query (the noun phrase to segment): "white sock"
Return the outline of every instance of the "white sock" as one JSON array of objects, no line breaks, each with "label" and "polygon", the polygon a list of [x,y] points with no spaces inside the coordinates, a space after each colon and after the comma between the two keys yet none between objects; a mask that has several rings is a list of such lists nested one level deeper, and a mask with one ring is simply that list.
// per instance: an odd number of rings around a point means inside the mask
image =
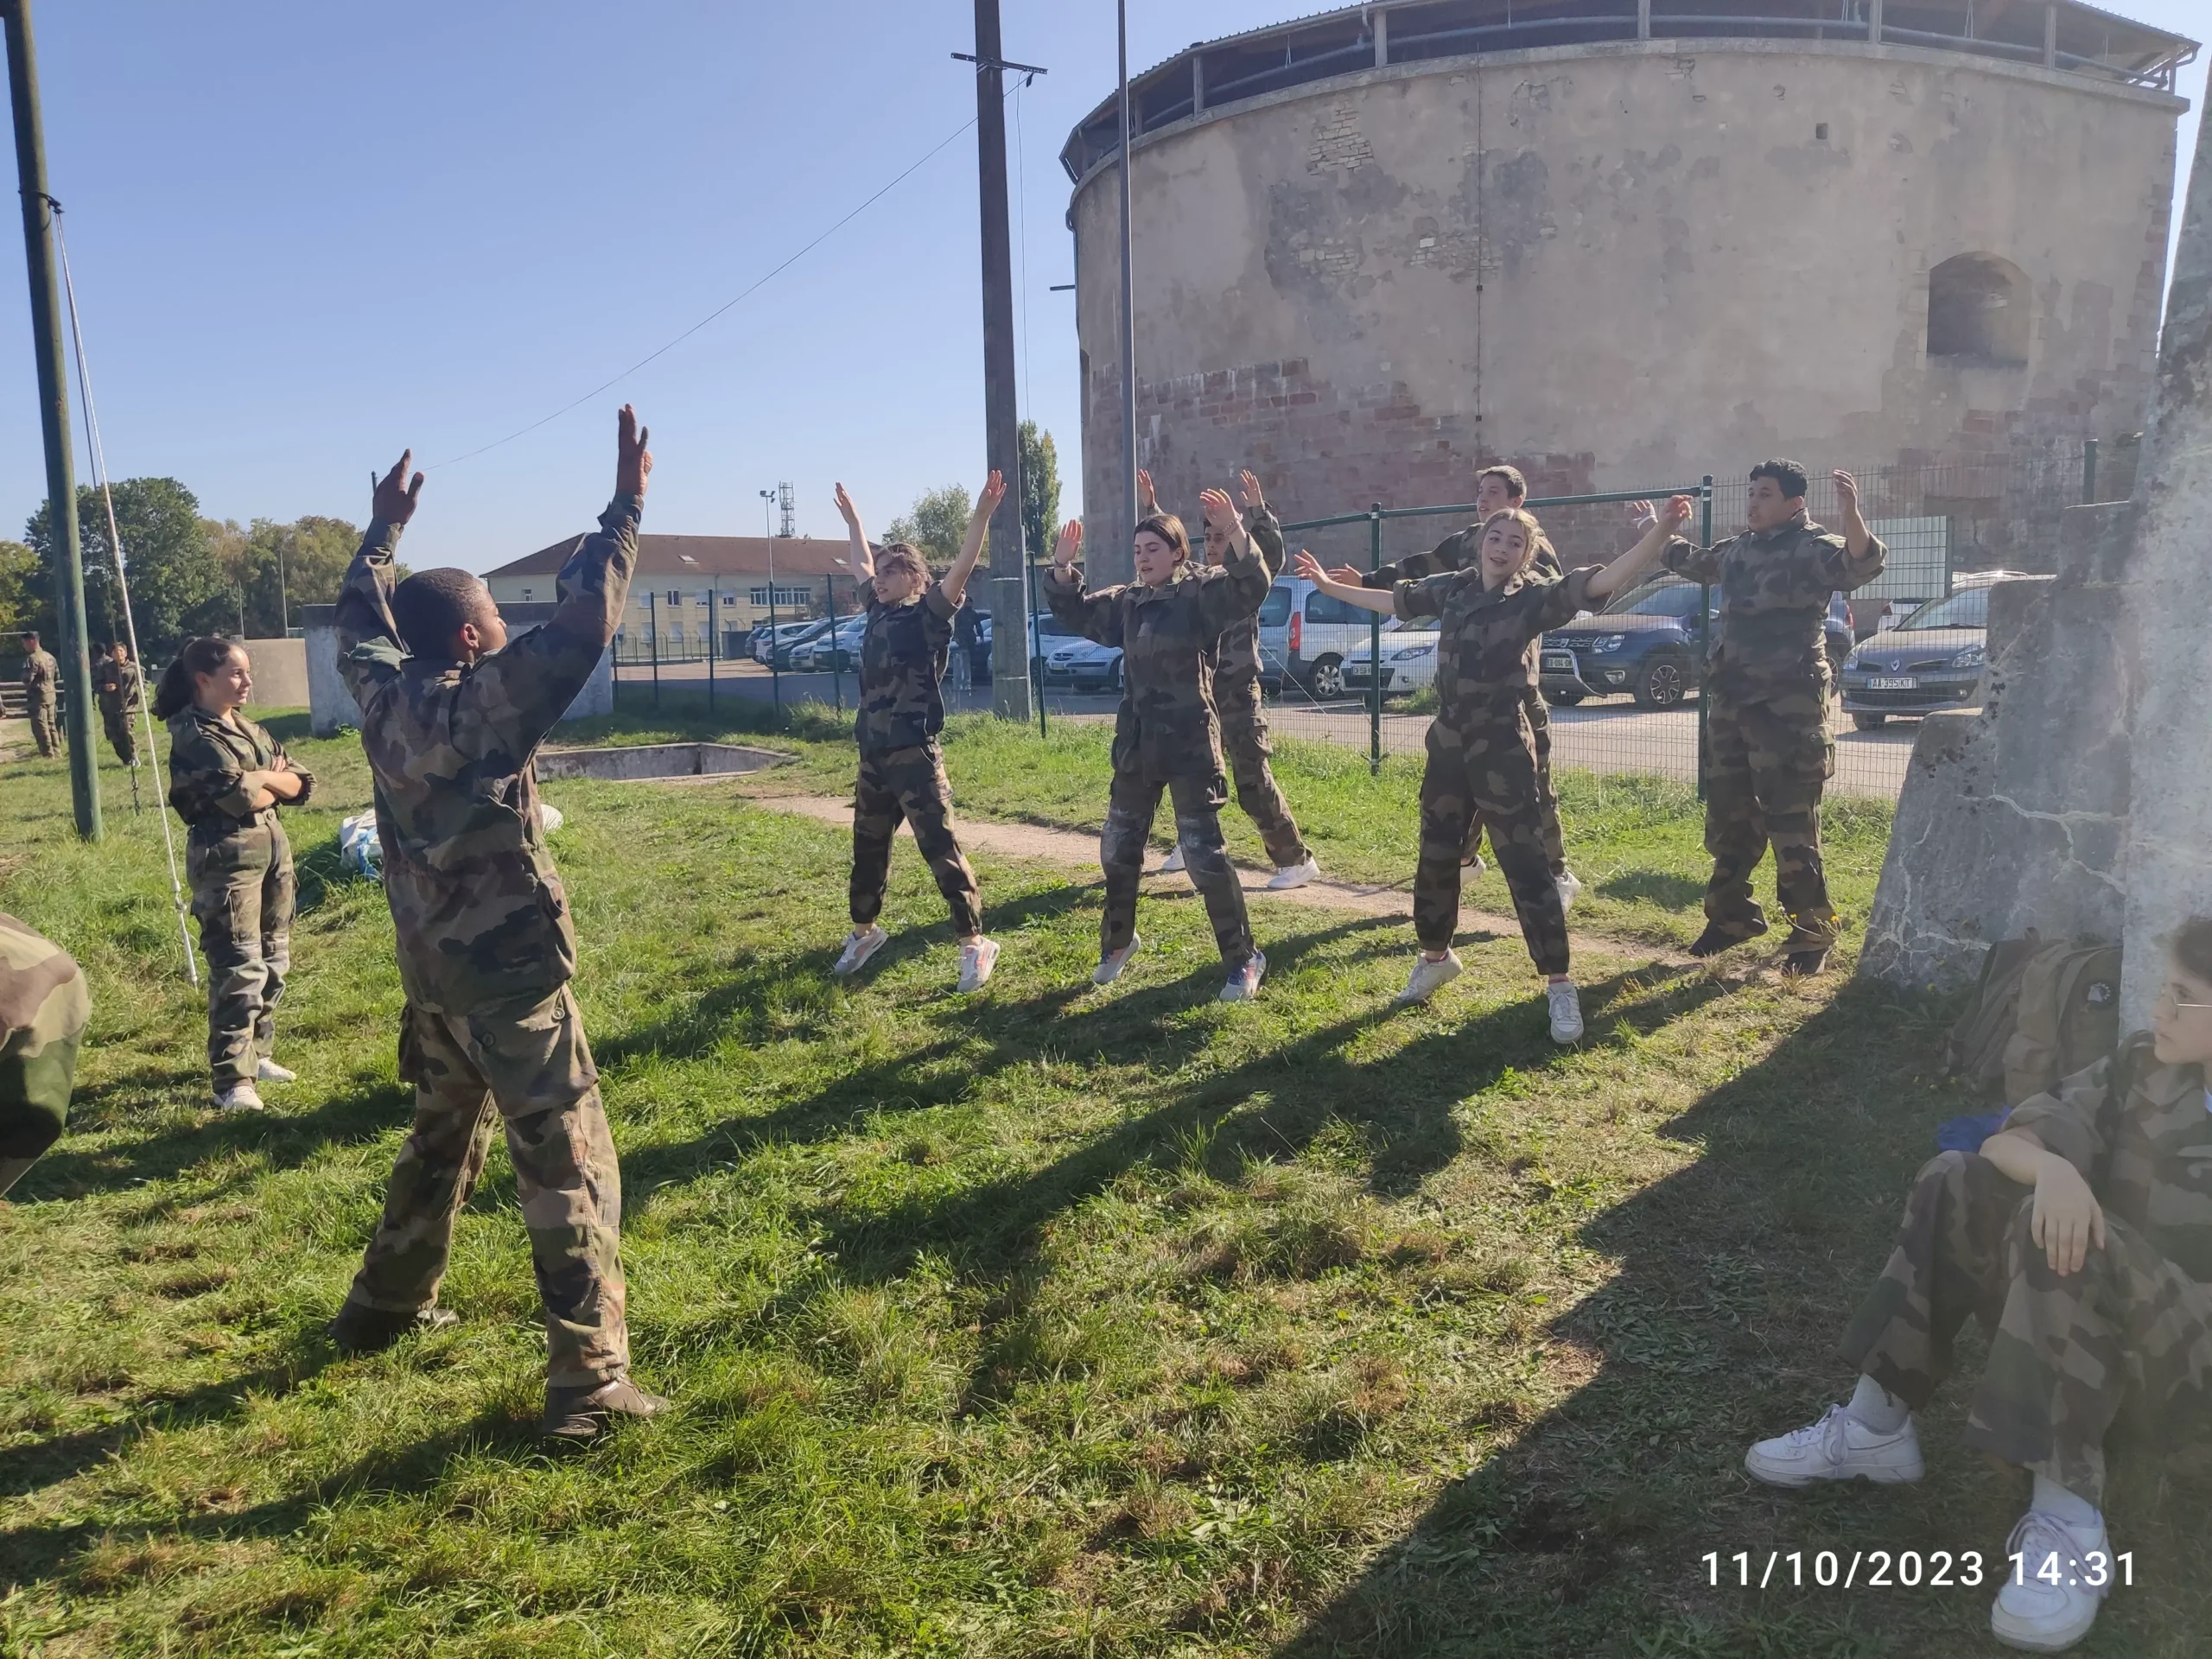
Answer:
[{"label": "white sock", "polygon": [[2056,1516],[2071,1526],[2086,1529],[2098,1524],[2101,1519],[2099,1506],[2039,1473],[2035,1476],[2031,1508]]},{"label": "white sock", "polygon": [[1902,1430],[1910,1414],[1907,1402],[1890,1394],[1870,1376],[1861,1375],[1846,1410],[1848,1416],[1878,1434],[1893,1434]]}]

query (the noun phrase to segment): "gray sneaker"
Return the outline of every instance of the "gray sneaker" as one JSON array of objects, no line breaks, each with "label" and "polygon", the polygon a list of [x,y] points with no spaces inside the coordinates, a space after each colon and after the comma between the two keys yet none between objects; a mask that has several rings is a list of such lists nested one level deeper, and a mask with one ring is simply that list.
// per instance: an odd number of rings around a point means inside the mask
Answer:
[{"label": "gray sneaker", "polygon": [[1432,959],[1425,954],[1418,954],[1415,964],[1406,986],[1395,1000],[1400,1006],[1426,1002],[1440,987],[1463,972],[1463,964],[1455,951],[1447,950],[1441,958]]},{"label": "gray sneaker", "polygon": [[1226,1002],[1249,1001],[1255,998],[1268,963],[1264,955],[1255,950],[1239,967],[1230,974],[1217,1000]]},{"label": "gray sneaker", "polygon": [[1129,960],[1141,946],[1141,937],[1133,933],[1128,944],[1118,950],[1103,956],[1092,976],[1093,984],[1102,986],[1110,984],[1118,979]]},{"label": "gray sneaker", "polygon": [[842,950],[830,970],[834,976],[849,977],[857,973],[887,942],[887,932],[879,925],[872,925],[867,929],[855,931],[849,936]]},{"label": "gray sneaker", "polygon": [[607,1432],[616,1418],[646,1419],[669,1409],[671,1402],[644,1391],[625,1376],[595,1387],[549,1388],[539,1433],[545,1438],[577,1442],[589,1441]]}]

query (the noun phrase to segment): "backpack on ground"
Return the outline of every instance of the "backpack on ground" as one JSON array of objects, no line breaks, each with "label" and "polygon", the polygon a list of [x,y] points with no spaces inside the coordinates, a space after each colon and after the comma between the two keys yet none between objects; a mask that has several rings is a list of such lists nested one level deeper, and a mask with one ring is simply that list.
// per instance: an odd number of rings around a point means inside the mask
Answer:
[{"label": "backpack on ground", "polygon": [[2031,929],[2024,938],[2000,941],[1989,950],[1976,991],[1951,1032],[1947,1048],[1947,1071],[1977,1087],[2000,1090],[2004,1101],[2014,1104],[2050,1090],[2057,1082],[2112,1052],[2118,1042],[2120,955],[2118,946],[2094,940],[2048,943]]}]

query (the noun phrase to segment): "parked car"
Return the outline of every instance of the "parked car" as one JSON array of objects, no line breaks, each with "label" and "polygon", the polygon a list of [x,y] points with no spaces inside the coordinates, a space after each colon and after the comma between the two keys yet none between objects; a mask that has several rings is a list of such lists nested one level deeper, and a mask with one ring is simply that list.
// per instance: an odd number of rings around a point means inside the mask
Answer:
[{"label": "parked car", "polygon": [[792,671],[795,666],[795,654],[801,647],[810,645],[830,631],[833,625],[828,618],[823,618],[778,630],[771,657],[771,666],[784,671]]},{"label": "parked car", "polygon": [[1986,659],[1986,627],[1990,586],[2017,573],[1999,570],[1957,577],[1957,592],[1920,606],[1895,627],[1884,630],[1855,649],[1846,660],[1840,677],[1844,708],[1859,730],[1879,729],[1892,715],[1918,715],[1971,703],[1977,696]]},{"label": "parked car", "polygon": [[827,629],[811,639],[795,645],[791,648],[791,665],[795,671],[856,671],[867,617],[864,613],[840,618],[833,630]]},{"label": "parked car", "polygon": [[[1602,613],[1578,620],[1546,635],[1540,649],[1540,684],[1548,702],[1571,708],[1589,697],[1628,693],[1643,709],[1676,708],[1698,684],[1701,676],[1698,584],[1663,575],[1617,598]],[[1832,667],[1844,660],[1853,646],[1849,610],[1841,594],[1832,595],[1825,624],[1826,646]],[[1713,588],[1709,624],[1717,633],[1719,625],[1719,589]]]},{"label": "parked car", "polygon": [[[1046,655],[1060,645],[1083,637],[1060,622],[1047,611],[1039,610],[1030,617],[1031,672],[1033,682],[1042,682]],[[973,684],[988,684],[993,678],[992,658],[994,621],[987,613],[977,618],[977,639],[973,663]]]},{"label": "parked car", "polygon": [[1345,696],[1344,663],[1351,652],[1370,642],[1372,613],[1323,594],[1308,580],[1293,577],[1276,579],[1258,614],[1262,685],[1274,690],[1287,678],[1304,685],[1316,699],[1325,702]]},{"label": "parked car", "polygon": [[[1384,696],[1412,693],[1433,684],[1437,669],[1436,651],[1440,624],[1437,618],[1424,618],[1410,623],[1387,621],[1382,641],[1382,690]],[[1345,657],[1343,666],[1344,683],[1348,690],[1365,691],[1374,677],[1370,641],[1363,640]]]},{"label": "parked car", "polygon": [[1123,651],[1077,636],[1059,642],[1057,637],[1046,645],[1041,683],[1048,689],[1065,688],[1081,694],[1118,695],[1122,688]]}]

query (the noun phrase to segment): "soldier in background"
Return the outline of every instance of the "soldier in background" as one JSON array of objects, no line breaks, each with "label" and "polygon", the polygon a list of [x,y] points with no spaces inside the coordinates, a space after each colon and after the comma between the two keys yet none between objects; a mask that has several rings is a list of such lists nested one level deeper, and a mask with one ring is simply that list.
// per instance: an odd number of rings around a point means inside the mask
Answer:
[{"label": "soldier in background", "polygon": [[1833,534],[1808,518],[1805,474],[1796,462],[1777,459],[1751,468],[1744,533],[1706,550],[1678,538],[1668,549],[1663,563],[1673,573],[1719,589],[1719,631],[1701,683],[1707,709],[1706,847],[1714,861],[1704,903],[1708,924],[1689,953],[1709,957],[1768,931],[1751,880],[1770,842],[1775,854],[1778,900],[1792,925],[1784,959],[1787,970],[1808,976],[1821,971],[1838,934],[1838,919],[1828,897],[1821,848],[1820,812],[1825,782],[1834,772],[1834,743],[1827,722],[1831,680],[1824,626],[1832,593],[1853,591],[1881,574],[1887,553],[1859,513],[1855,480],[1846,471],[1834,473],[1844,533]]},{"label": "soldier in background", "polygon": [[126,766],[136,768],[139,763],[133,717],[138,709],[142,694],[142,676],[138,665],[131,659],[127,645],[118,639],[93,668],[92,685],[107,737],[118,757]]},{"label": "soldier in background", "polygon": [[531,1249],[550,1349],[543,1433],[571,1441],[594,1438],[616,1416],[650,1417],[668,1404],[631,1382],[620,1242],[620,1172],[570,980],[577,960],[570,908],[544,842],[533,756],[595,669],[619,626],[637,554],[637,528],[652,460],[631,408],[620,411],[615,493],[594,535],[579,537],[559,575],[555,617],[512,640],[482,581],[459,569],[426,569],[394,586],[393,554],[423,484],[405,454],[375,486],[371,521],[337,607],[340,671],[360,710],[403,988],[399,1077],[416,1086],[416,1122],[396,1160],[382,1218],[331,1336],[343,1351],[369,1351],[455,1318],[435,1305],[457,1217],[482,1171],[494,1117],[503,1121]]},{"label": "soldier in background", "polygon": [[[1320,874],[1318,861],[1304,841],[1270,766],[1272,745],[1264,714],[1256,616],[1239,618],[1221,636],[1217,650],[1212,691],[1221,722],[1222,741],[1238,805],[1255,823],[1274,871],[1267,888],[1277,892],[1303,887]],[[1287,557],[1279,520],[1266,505],[1258,479],[1249,470],[1240,474],[1245,528],[1272,581],[1284,570]],[[1219,526],[1205,523],[1203,541],[1209,567],[1220,568],[1225,560],[1229,537]],[[1137,472],[1140,512],[1147,516],[1157,512],[1156,496],[1149,472]],[[1186,868],[1179,840],[1160,868],[1165,874]]]},{"label": "soldier in background", "polygon": [[[1466,568],[1476,559],[1484,526],[1497,511],[1521,509],[1527,494],[1526,477],[1515,467],[1497,463],[1478,474],[1476,522],[1447,537],[1427,554],[1416,554],[1365,573],[1348,566],[1331,571],[1331,579],[1388,591],[1402,581],[1414,581]],[[1537,770],[1536,810],[1541,823],[1548,863],[1558,888],[1563,911],[1571,910],[1582,885],[1567,865],[1556,794],[1552,779],[1548,708],[1533,678],[1524,705],[1534,742]],[[1556,553],[1546,537],[1527,578],[1532,581],[1557,581],[1563,572]],[[1483,868],[1479,851],[1484,831],[1484,818],[1475,815],[1463,853],[1463,864],[1479,874]],[[1530,645],[1532,653],[1539,649],[1541,640]]]},{"label": "soldier in background", "polygon": [[77,1054],[91,1007],[86,983],[73,960],[18,919],[0,913],[0,1195],[4,1195],[60,1135],[67,1120]]},{"label": "soldier in background", "polygon": [[1086,638],[1123,651],[1123,691],[1112,749],[1112,783],[1100,855],[1106,889],[1096,985],[1113,982],[1140,945],[1134,921],[1145,851],[1162,792],[1170,793],[1188,874],[1203,897],[1228,976],[1219,999],[1243,1001],[1255,997],[1267,963],[1252,942],[1241,881],[1227,857],[1217,814],[1228,798],[1213,683],[1215,653],[1221,636],[1236,620],[1255,615],[1271,588],[1267,568],[1225,492],[1209,489],[1201,496],[1207,521],[1219,527],[1229,543],[1219,569],[1192,569],[1187,534],[1174,515],[1155,514],[1141,520],[1132,535],[1136,582],[1088,593],[1075,562],[1082,543],[1082,524],[1071,520],[1060,532],[1043,590],[1056,618]]},{"label": "soldier in background", "polygon": [[38,633],[28,631],[23,636],[26,654],[22,672],[28,715],[40,756],[51,759],[61,752],[62,740],[56,711],[60,674],[58,661],[42,648]]},{"label": "soldier in background", "polygon": [[979,990],[991,976],[1000,946],[983,936],[977,882],[951,827],[950,790],[938,738],[944,721],[942,684],[969,581],[1006,487],[1002,477],[994,471],[979,493],[961,549],[944,578],[931,585],[921,552],[907,543],[895,543],[878,555],[870,548],[855,505],[840,482],[835,499],[849,531],[849,563],[866,607],[855,732],[860,757],[855,798],[854,852],[849,897],[852,929],[831,971],[841,978],[856,974],[888,941],[880,924],[893,836],[902,818],[909,824],[950,911],[962,950],[957,990]]}]

